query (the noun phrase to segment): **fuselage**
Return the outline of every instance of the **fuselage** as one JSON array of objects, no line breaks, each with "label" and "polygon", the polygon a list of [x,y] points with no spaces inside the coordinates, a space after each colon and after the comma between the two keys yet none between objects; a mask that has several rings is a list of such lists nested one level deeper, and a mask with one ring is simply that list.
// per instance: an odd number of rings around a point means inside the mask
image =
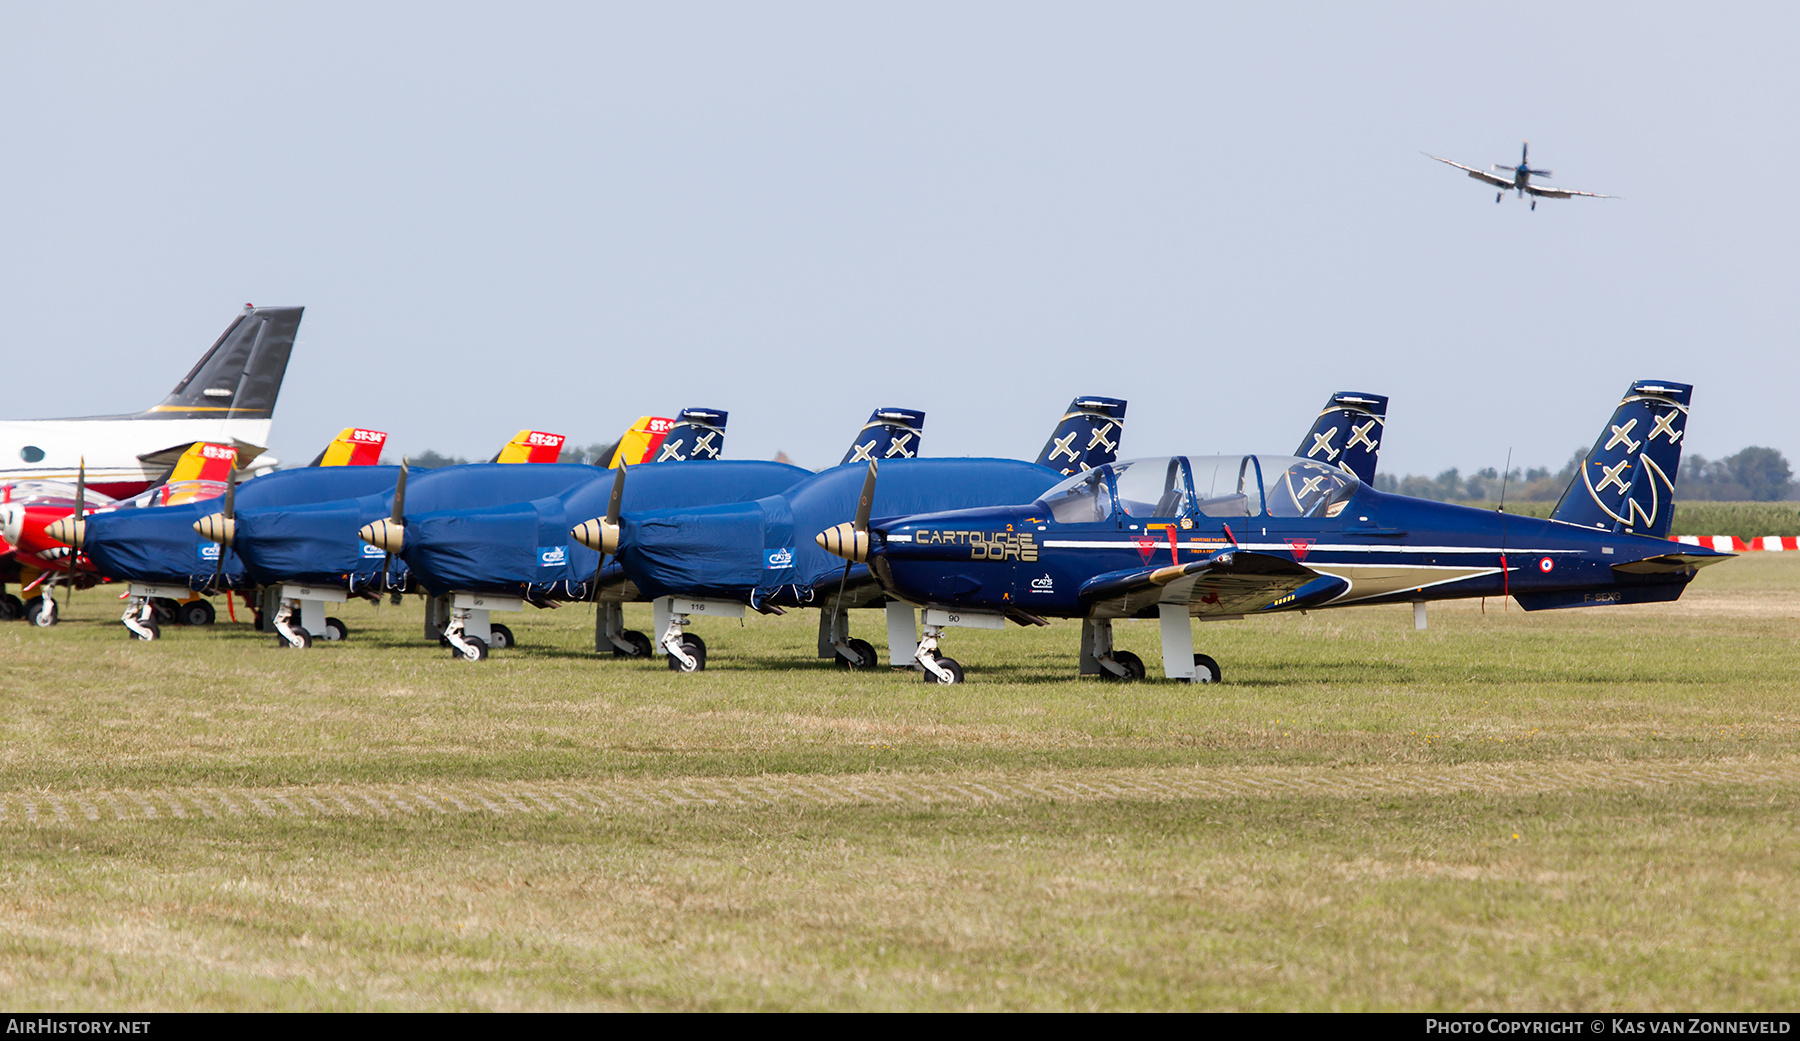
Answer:
[{"label": "fuselage", "polygon": [[[23,421],[0,421],[0,482],[21,480],[74,481],[84,464],[88,488],[116,499],[136,495],[167,473],[168,466],[161,463],[147,464],[141,457],[198,442],[265,446],[272,422],[270,418],[188,419],[162,419],[122,416],[97,418]],[[274,465],[273,457],[263,456],[250,469],[263,470]]]},{"label": "fuselage", "polygon": [[[1280,501],[1297,466],[1260,488],[1236,497],[1163,496],[1164,502],[1114,500],[1111,488],[1098,489],[1094,505],[1067,501],[879,520],[872,524],[876,576],[890,593],[916,603],[1066,617],[1153,615],[1156,597],[1126,598],[1110,607],[1092,594],[1097,579],[1187,563],[1227,550],[1263,554],[1299,563],[1319,576],[1260,605],[1262,611],[1513,595],[1529,608],[1674,600],[1694,574],[1693,566],[1646,564],[1638,571],[1620,571],[1616,566],[1667,556],[1677,548],[1665,540],[1380,493],[1344,474],[1330,494]],[[1242,614],[1196,601],[1189,606],[1196,617]],[[1265,473],[1289,461],[1276,457],[1242,457],[1246,471],[1259,458]]]}]

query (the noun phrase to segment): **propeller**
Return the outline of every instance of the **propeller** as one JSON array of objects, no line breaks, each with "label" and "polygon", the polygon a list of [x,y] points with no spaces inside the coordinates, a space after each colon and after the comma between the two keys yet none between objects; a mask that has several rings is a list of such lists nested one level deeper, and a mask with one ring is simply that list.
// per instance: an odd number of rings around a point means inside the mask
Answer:
[{"label": "propeller", "polygon": [[[230,474],[224,495],[223,528],[234,535],[235,519],[235,474]],[[219,550],[216,561],[215,572],[211,586],[212,590],[217,590],[222,579],[222,573],[230,539],[219,541]]]},{"label": "propeller", "polygon": [[817,535],[815,541],[828,552],[845,557],[846,561],[840,580],[840,586],[833,605],[828,610],[842,610],[849,572],[853,563],[867,561],[869,553],[869,523],[877,477],[877,461],[871,459],[859,499],[855,519],[835,526]]},{"label": "propeller", "polygon": [[[620,513],[623,489],[627,468],[622,458],[616,471],[606,513],[601,522],[605,525],[610,525],[616,533]],[[598,651],[604,639],[604,617],[598,606],[601,572],[605,564],[606,552],[600,552],[592,579],[590,600],[595,604],[595,646]]]},{"label": "propeller", "polygon": [[619,509],[626,469],[622,461],[620,467],[615,472],[614,486],[609,501],[608,512],[604,517],[587,520],[570,531],[571,535],[581,544],[600,553],[603,559],[606,555],[616,553],[619,545]]},{"label": "propeller", "polygon": [[390,518],[373,522],[360,528],[358,534],[361,540],[384,551],[384,561],[381,573],[380,589],[385,592],[388,588],[392,562],[395,555],[404,547],[404,526],[403,522],[405,491],[409,469],[408,458],[403,457],[396,485]]},{"label": "propeller", "polygon": [[72,598],[75,587],[76,565],[80,550],[80,542],[85,537],[85,456],[81,456],[79,462],[74,510],[73,515],[76,541],[71,544],[71,551],[66,561],[64,610],[72,609]]}]

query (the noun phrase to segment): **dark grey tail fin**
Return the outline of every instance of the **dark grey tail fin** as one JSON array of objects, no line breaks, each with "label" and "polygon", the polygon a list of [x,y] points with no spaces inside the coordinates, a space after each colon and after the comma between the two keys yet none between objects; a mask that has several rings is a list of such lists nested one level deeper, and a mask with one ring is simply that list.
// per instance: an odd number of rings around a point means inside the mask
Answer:
[{"label": "dark grey tail fin", "polygon": [[1353,473],[1365,483],[1373,483],[1388,400],[1387,396],[1354,392],[1338,392],[1332,396],[1295,454],[1307,458],[1334,464]]},{"label": "dark grey tail fin", "polygon": [[304,310],[300,307],[255,308],[248,305],[161,404],[140,413],[140,418],[188,419],[271,418]]},{"label": "dark grey tail fin", "polygon": [[1040,464],[1069,475],[1116,460],[1126,409],[1126,400],[1100,397],[1079,397],[1073,400],[1036,460]]},{"label": "dark grey tail fin", "polygon": [[918,410],[898,408],[877,408],[854,439],[839,465],[888,458],[912,458],[918,455],[925,413]]}]

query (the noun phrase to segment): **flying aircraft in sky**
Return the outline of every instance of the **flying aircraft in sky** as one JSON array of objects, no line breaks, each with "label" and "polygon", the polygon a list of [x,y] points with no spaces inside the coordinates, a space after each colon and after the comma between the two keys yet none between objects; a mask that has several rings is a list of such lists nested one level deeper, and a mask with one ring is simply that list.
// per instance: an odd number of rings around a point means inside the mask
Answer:
[{"label": "flying aircraft in sky", "polygon": [[[509,646],[506,627],[491,624],[491,611],[597,600],[596,649],[628,656],[649,656],[653,647],[648,637],[624,629],[622,602],[640,599],[615,566],[595,582],[599,556],[569,542],[571,526],[607,507],[616,517],[621,500],[643,509],[755,500],[777,493],[813,476],[811,472],[785,463],[758,461],[724,461],[701,468],[666,466],[634,467],[629,485],[620,489],[616,477],[625,470],[595,472],[594,478],[534,501],[520,495],[503,505],[457,502],[422,510],[411,500],[405,516],[368,524],[359,534],[377,552],[397,552],[421,584],[450,607],[443,635],[455,656],[479,661],[491,646]],[[901,459],[917,452],[925,413],[912,409],[878,408],[852,439],[848,453],[852,457]]]},{"label": "flying aircraft in sky", "polygon": [[0,481],[33,480],[73,481],[84,464],[88,490],[117,499],[135,495],[166,476],[176,459],[193,444],[205,441],[235,447],[239,466],[258,473],[273,468],[277,461],[264,453],[273,412],[304,309],[299,307],[246,307],[162,402],[136,414],[82,418],[0,422]]},{"label": "flying aircraft in sky", "polygon": [[1007,621],[1042,625],[1047,617],[1082,619],[1081,672],[1111,678],[1142,679],[1144,662],[1112,645],[1112,622],[1122,618],[1159,618],[1165,676],[1216,683],[1222,672],[1214,659],[1193,653],[1192,620],[1225,620],[1276,611],[1411,602],[1420,627],[1428,600],[1511,595],[1527,610],[1675,600],[1699,569],[1731,555],[1668,543],[1672,495],[1691,397],[1689,385],[1641,380],[1632,384],[1548,521],[1381,493],[1339,467],[1295,456],[1165,457],[1122,461],[1067,479],[1029,504],[874,520],[865,497],[855,517],[817,535],[820,546],[851,561],[868,563],[887,595],[924,606],[925,635],[914,657],[927,682],[960,683],[963,668],[938,652],[945,627],[1003,628]]},{"label": "flying aircraft in sky", "polygon": [[1564,199],[1573,197],[1614,198],[1603,194],[1530,183],[1533,176],[1546,177],[1554,176],[1550,171],[1530,168],[1528,158],[1528,142],[1525,141],[1518,166],[1493,165],[1491,172],[1468,166],[1427,153],[1428,157],[1467,172],[1468,176],[1502,189],[1496,194],[1496,203],[1500,202],[1506,190],[1514,190],[1520,199],[1529,193],[1532,197],[1530,209],[1535,210],[1538,198]]},{"label": "flying aircraft in sky", "polygon": [[[873,667],[879,660],[871,643],[849,636],[849,609],[885,608],[890,665],[908,665],[917,651],[917,621],[913,605],[888,596],[866,564],[842,562],[805,536],[852,511],[887,516],[977,508],[1038,497],[1064,475],[1044,465],[1056,444],[1090,443],[1101,452],[1076,459],[1080,472],[1112,463],[1118,442],[1092,438],[1124,413],[1125,402],[1111,399],[1077,399],[1076,406],[1106,401],[1108,407],[1069,412],[1087,415],[1088,430],[1076,434],[1060,428],[1035,464],[1000,459],[937,459],[881,463],[881,483],[865,486],[864,467],[843,467],[821,474],[769,499],[699,509],[628,512],[617,523],[615,553],[638,591],[655,600],[658,637],[672,665],[691,672],[676,650],[686,650],[696,669],[704,666],[704,645],[684,646],[699,637],[680,633],[690,614],[740,615],[746,605],[760,611],[809,606],[821,608],[818,655],[849,667]],[[1349,452],[1373,475],[1386,397],[1345,392],[1333,395],[1302,441],[1301,448],[1340,461]],[[590,521],[589,540],[603,526]]]}]

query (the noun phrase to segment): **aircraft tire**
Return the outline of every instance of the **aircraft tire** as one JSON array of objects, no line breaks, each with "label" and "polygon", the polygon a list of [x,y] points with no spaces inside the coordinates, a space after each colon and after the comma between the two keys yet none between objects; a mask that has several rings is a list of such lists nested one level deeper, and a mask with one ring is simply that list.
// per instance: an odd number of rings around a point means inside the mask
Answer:
[{"label": "aircraft tire", "polygon": [[6,621],[17,620],[24,615],[24,603],[15,595],[6,593],[0,595],[0,621]]},{"label": "aircraft tire", "polygon": [[878,660],[874,647],[866,641],[852,638],[846,642],[854,657],[848,657],[840,652],[836,658],[836,664],[841,668],[854,670],[871,668],[875,666]]},{"label": "aircraft tire", "polygon": [[312,646],[313,639],[310,633],[296,625],[292,629],[295,639],[291,642],[284,636],[277,634],[277,647],[305,650]]},{"label": "aircraft tire", "polygon": [[348,626],[337,617],[326,617],[325,622],[325,632],[322,637],[329,641],[342,641],[348,638]]},{"label": "aircraft tire", "polygon": [[1124,651],[1118,651],[1113,654],[1113,660],[1126,669],[1126,674],[1122,676],[1113,676],[1109,673],[1102,673],[1122,682],[1132,682],[1144,679],[1147,674],[1146,668],[1141,658],[1132,652]]},{"label": "aircraft tire", "polygon": [[939,656],[935,659],[938,666],[946,670],[949,674],[949,678],[942,678],[927,670],[922,671],[923,682],[930,684],[959,684],[965,681],[964,672],[961,666],[954,659]]},{"label": "aircraft tire", "polygon": [[681,644],[684,651],[696,661],[691,669],[672,654],[665,655],[670,670],[680,672],[696,672],[705,670],[706,660],[706,650],[704,642],[699,636],[692,634],[682,634]]},{"label": "aircraft tire", "polygon": [[450,651],[451,656],[457,660],[476,661],[485,660],[488,656],[488,644],[476,637],[465,635],[462,639],[465,644],[469,645],[469,651],[460,650],[452,645]]},{"label": "aircraft tire", "polygon": [[57,624],[59,620],[59,609],[54,600],[39,596],[26,601],[24,606],[26,619],[34,626],[45,627]]},{"label": "aircraft tire", "polygon": [[1216,660],[1205,654],[1196,654],[1193,659],[1197,670],[1192,682],[1201,683],[1217,683],[1222,682],[1222,672]]},{"label": "aircraft tire", "polygon": [[645,634],[639,631],[627,630],[620,636],[632,649],[624,650],[615,646],[612,653],[615,657],[638,658],[648,658],[652,656],[654,648],[650,638]]},{"label": "aircraft tire", "polygon": [[128,635],[137,640],[148,642],[160,639],[160,627],[155,621],[139,622],[145,631],[141,632],[127,628]]},{"label": "aircraft tire", "polygon": [[153,609],[153,618],[159,625],[176,624],[185,624],[179,612],[179,606],[176,601],[168,598],[153,598],[149,601]]},{"label": "aircraft tire", "polygon": [[191,626],[204,626],[213,624],[216,616],[215,610],[208,600],[196,600],[179,606],[176,619],[179,624]]},{"label": "aircraft tire", "polygon": [[490,624],[490,631],[491,635],[490,644],[491,649],[509,650],[516,647],[516,641],[512,632],[509,627],[499,624]]}]

